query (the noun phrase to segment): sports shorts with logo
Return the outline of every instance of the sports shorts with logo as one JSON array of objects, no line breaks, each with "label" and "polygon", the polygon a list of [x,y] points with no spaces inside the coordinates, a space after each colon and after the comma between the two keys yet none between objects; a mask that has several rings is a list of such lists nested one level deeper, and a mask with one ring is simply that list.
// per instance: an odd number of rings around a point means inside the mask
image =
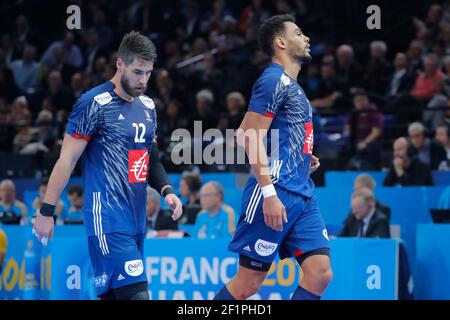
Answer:
[{"label": "sports shorts with logo", "polygon": [[148,282],[144,271],[143,252],[143,246],[146,234],[109,233],[102,237],[92,236],[88,237],[88,241],[89,253],[94,272],[96,292],[98,296],[105,294],[112,289],[140,282]]},{"label": "sports shorts with logo", "polygon": [[300,195],[287,191],[275,185],[275,189],[280,200],[285,206],[288,220],[288,224],[283,222],[283,231],[276,231],[265,225],[262,207],[263,203],[263,198],[260,192],[256,192],[259,187],[254,183],[248,183],[244,191],[242,202],[242,210],[234,236],[228,247],[229,250],[246,256],[252,259],[269,263],[273,261],[278,253],[281,259],[300,256],[313,250],[325,248],[329,248],[329,241],[327,231],[322,217],[318,208],[316,199],[314,196],[310,198],[306,198]]}]

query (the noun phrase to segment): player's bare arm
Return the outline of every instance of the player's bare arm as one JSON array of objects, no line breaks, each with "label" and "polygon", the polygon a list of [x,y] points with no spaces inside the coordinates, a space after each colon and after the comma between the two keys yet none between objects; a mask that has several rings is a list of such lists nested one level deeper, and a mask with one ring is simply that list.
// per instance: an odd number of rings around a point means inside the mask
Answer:
[{"label": "player's bare arm", "polygon": [[287,224],[287,218],[286,211],[284,206],[276,194],[269,172],[267,153],[264,144],[264,139],[271,125],[272,119],[258,113],[249,111],[246,114],[237,133],[237,143],[244,148],[249,159],[251,166],[259,185],[262,190],[269,190],[269,193],[264,195],[263,210],[264,216],[264,220],[267,226],[277,231],[283,230],[283,221]]},{"label": "player's bare arm", "polygon": [[[88,141],[81,139],[74,138],[68,134],[65,134],[59,159],[57,161],[51,174],[43,203],[52,206],[56,206],[62,192],[66,186],[73,170],[77,162],[87,145]],[[54,224],[53,215],[49,216],[43,215],[38,210],[35,222],[33,232],[42,243],[46,245],[48,239],[52,239]]]}]

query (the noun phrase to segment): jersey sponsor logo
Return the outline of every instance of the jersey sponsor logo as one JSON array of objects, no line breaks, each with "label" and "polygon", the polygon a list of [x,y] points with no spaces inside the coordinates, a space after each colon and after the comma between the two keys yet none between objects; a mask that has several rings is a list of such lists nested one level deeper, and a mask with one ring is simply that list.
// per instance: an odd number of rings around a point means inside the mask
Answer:
[{"label": "jersey sponsor logo", "polygon": [[128,150],[128,181],[131,183],[136,183],[145,182],[147,178],[147,173],[149,161],[148,150],[144,149],[145,150]]},{"label": "jersey sponsor logo", "polygon": [[255,249],[257,253],[261,256],[269,256],[274,253],[278,245],[278,244],[270,242],[260,239],[258,239],[255,244]]},{"label": "jersey sponsor logo", "polygon": [[139,260],[133,260],[125,262],[125,266],[124,267],[127,274],[134,277],[140,276],[143,272],[144,271],[143,262],[140,258]]},{"label": "jersey sponsor logo", "polygon": [[313,127],[312,122],[309,122],[305,123],[305,139],[303,149],[303,153],[310,154],[312,155],[313,151],[314,138],[313,137]]},{"label": "jersey sponsor logo", "polygon": [[96,288],[100,287],[104,287],[106,284],[108,277],[105,272],[101,276],[95,277],[95,286]]},{"label": "jersey sponsor logo", "polygon": [[154,109],[155,107],[155,105],[152,99],[148,97],[144,96],[140,95],[142,96],[139,96],[140,99],[145,106],[151,109]]},{"label": "jersey sponsor logo", "polygon": [[147,110],[144,110],[144,112],[146,116],[146,120],[150,122],[152,122],[152,120],[150,114]]},{"label": "jersey sponsor logo", "polygon": [[108,103],[112,100],[112,96],[107,92],[100,94],[94,97],[95,101],[97,101],[100,105],[104,105]]}]

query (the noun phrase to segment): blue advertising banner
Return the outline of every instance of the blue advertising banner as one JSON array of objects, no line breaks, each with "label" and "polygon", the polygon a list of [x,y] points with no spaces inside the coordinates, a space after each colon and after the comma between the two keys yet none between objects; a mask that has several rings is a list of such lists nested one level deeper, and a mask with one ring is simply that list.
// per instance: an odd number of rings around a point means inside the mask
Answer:
[{"label": "blue advertising banner", "polygon": [[[30,228],[16,227],[4,227],[11,244],[15,244],[8,249],[5,267],[1,278],[0,291],[0,299],[96,299],[93,276],[88,253],[87,240],[83,226],[58,226],[48,248],[43,248],[32,240]],[[237,255],[227,251],[228,241],[218,241],[188,239],[146,239],[144,254],[144,263],[152,299],[165,300],[194,300],[212,299],[217,291],[236,273],[238,265]],[[331,239],[331,255],[334,278],[323,298],[328,299],[397,299],[397,269],[398,244],[396,240],[382,239],[346,239]],[[272,265],[260,291],[250,299],[290,299],[303,274],[294,259],[281,260],[277,259]]]},{"label": "blue advertising banner", "polygon": [[416,276],[415,280],[416,294],[418,299],[450,299],[450,252],[449,248],[450,240],[450,224],[433,224],[419,224],[417,227],[417,239],[416,243],[417,247]]}]

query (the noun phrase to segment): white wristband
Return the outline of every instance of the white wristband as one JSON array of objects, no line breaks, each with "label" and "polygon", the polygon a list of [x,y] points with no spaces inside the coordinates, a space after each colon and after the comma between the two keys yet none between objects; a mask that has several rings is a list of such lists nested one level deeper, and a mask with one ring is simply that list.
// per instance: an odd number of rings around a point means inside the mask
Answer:
[{"label": "white wristband", "polygon": [[267,198],[272,196],[277,195],[276,191],[273,184],[269,184],[261,188],[262,193],[264,198]]}]

